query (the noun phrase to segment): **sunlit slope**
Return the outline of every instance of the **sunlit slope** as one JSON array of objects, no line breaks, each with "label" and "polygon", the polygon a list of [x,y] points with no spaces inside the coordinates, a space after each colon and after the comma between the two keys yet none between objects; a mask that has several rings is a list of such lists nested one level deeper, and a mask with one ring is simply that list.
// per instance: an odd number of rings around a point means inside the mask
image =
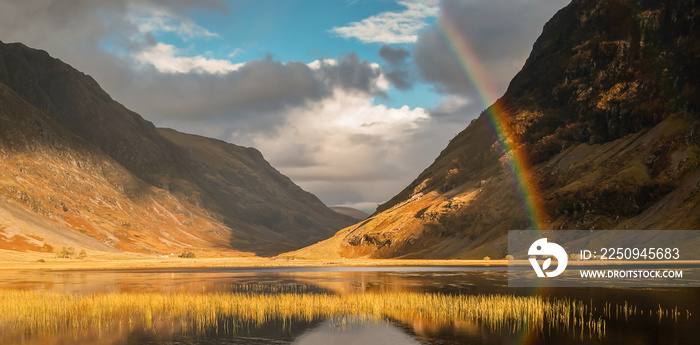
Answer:
[{"label": "sunlit slope", "polygon": [[[546,25],[523,69],[514,78],[504,96],[450,142],[433,164],[405,189],[378,209],[370,219],[342,230],[331,239],[287,255],[299,257],[332,257],[503,258],[507,251],[505,237],[507,230],[530,228],[559,229],[700,229],[700,84],[700,31],[691,29],[700,25],[697,6],[687,1],[633,1],[575,1],[555,15]],[[521,179],[512,173],[513,151],[507,153],[495,138],[504,132],[493,128],[494,114],[500,116],[499,124],[510,131],[502,140],[525,157],[532,183],[520,190],[515,183]],[[536,223],[523,202],[526,197],[540,202],[533,206],[542,213],[541,221]]]},{"label": "sunlit slope", "polygon": [[[354,220],[331,211],[316,197],[302,189],[269,165],[257,150],[160,129],[114,100],[91,78],[43,51],[32,49],[18,43],[8,44],[0,43],[0,82],[9,101],[5,101],[2,115],[8,125],[2,128],[1,145],[16,150],[1,158],[7,161],[0,172],[9,179],[3,186],[6,196],[33,211],[80,232],[91,233],[101,241],[125,250],[142,252],[159,251],[164,240],[167,248],[222,248],[265,255],[296,249],[328,237]],[[95,167],[86,164],[95,158],[110,166]],[[27,174],[18,181],[17,172],[47,171],[41,174]],[[142,233],[132,231],[133,224],[152,224],[141,228]],[[163,234],[177,233],[181,229],[188,235],[169,237]],[[64,211],[64,205],[70,210],[81,210],[80,216]],[[44,135],[50,131],[60,134],[58,139]],[[56,199],[43,206],[40,198]],[[72,152],[83,147],[83,153]],[[101,184],[106,177],[108,184]]]},{"label": "sunlit slope", "polygon": [[29,104],[6,86],[0,83],[0,180],[0,191],[4,200],[0,205],[0,245],[3,249],[45,251],[58,251],[64,246],[96,251],[129,251],[158,253],[186,248],[207,249],[227,249],[231,230],[216,220],[210,212],[180,200],[168,192],[143,182],[92,145],[61,127],[42,112]]}]

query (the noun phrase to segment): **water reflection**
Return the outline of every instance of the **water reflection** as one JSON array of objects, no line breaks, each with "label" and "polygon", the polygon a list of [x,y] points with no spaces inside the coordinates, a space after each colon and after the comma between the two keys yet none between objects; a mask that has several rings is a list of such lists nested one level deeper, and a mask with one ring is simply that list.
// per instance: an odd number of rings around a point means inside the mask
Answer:
[{"label": "water reflection", "polygon": [[507,292],[506,271],[502,268],[411,267],[325,267],[303,268],[225,269],[196,268],[192,269],[161,269],[73,271],[4,271],[0,278],[0,289],[16,289],[57,292],[74,294],[126,292],[188,293],[219,292],[236,292],[239,286],[249,284],[273,285],[290,287],[302,285],[308,287],[313,286],[324,291],[337,293],[374,292],[447,292],[454,293],[473,292],[493,292],[495,287],[498,291]]},{"label": "water reflection", "polygon": [[406,330],[389,322],[364,322],[356,320],[332,319],[328,319],[315,328],[309,330],[296,339],[292,344],[297,345],[313,345],[324,344],[345,345],[368,344],[384,345],[403,344],[407,345],[422,344],[415,337],[410,335]]},{"label": "water reflection", "polygon": [[[695,344],[700,336],[697,318],[700,313],[700,289],[679,289],[546,288],[537,290],[508,288],[506,272],[499,268],[460,269],[455,267],[354,269],[332,267],[301,269],[181,269],[159,270],[45,271],[5,271],[0,277],[0,289],[16,289],[65,293],[80,295],[96,293],[143,292],[170,294],[246,293],[275,294],[281,293],[341,295],[407,293],[437,293],[451,295],[500,294],[522,296],[538,295],[548,299],[572,298],[583,302],[582,316],[566,327],[547,327],[537,330],[509,326],[494,328],[477,319],[441,319],[415,313],[395,313],[379,319],[339,319],[334,318],[269,320],[262,323],[222,320],[215,326],[198,333],[186,325],[164,322],[151,329],[125,324],[94,329],[80,334],[60,334],[42,338],[24,334],[10,339],[0,335],[2,344],[54,345],[63,344],[359,344],[365,343],[406,344],[515,344],[526,338],[529,344],[555,344],[575,341],[582,344],[656,343],[661,344]],[[602,317],[605,322],[605,333],[596,335],[585,323]],[[620,311],[627,304],[629,311]]]}]

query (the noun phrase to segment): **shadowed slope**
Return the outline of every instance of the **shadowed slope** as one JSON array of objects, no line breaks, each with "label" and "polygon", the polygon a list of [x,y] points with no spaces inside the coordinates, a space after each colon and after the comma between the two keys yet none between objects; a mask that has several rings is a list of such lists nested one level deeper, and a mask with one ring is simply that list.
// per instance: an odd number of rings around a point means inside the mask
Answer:
[{"label": "shadowed slope", "polygon": [[219,213],[229,215],[224,221],[235,229],[247,229],[234,233],[231,244],[235,247],[259,246],[258,252],[265,254],[274,253],[312,243],[330,236],[328,229],[339,229],[353,222],[351,218],[336,214],[328,208],[314,195],[305,191],[275,169],[266,161],[258,150],[234,145],[218,140],[178,132],[171,129],[158,129],[159,133],[187,153],[187,158],[195,162],[198,169],[197,173],[192,174],[191,181],[201,188],[203,193],[215,200],[226,201],[219,204]]}]

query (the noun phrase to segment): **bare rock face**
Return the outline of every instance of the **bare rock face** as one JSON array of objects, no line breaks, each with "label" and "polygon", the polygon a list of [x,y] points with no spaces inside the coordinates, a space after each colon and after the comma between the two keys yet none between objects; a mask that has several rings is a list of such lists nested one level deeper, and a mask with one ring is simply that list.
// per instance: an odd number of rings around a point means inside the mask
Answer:
[{"label": "bare rock face", "polygon": [[291,254],[299,257],[344,256],[447,258],[503,258],[506,253],[505,231],[534,227],[523,207],[520,194],[504,168],[505,153],[493,134],[487,112],[498,109],[513,134],[506,140],[528,159],[533,180],[532,189],[540,195],[543,221],[538,227],[552,229],[699,229],[700,223],[700,63],[700,19],[697,0],[609,0],[599,1],[575,0],[547,22],[523,68],[514,78],[503,97],[450,142],[433,164],[405,189],[378,209],[366,222],[342,230],[332,239]]},{"label": "bare rock face", "polygon": [[[335,213],[272,167],[257,150],[159,128],[112,99],[93,79],[45,53],[19,44],[0,43],[0,147],[3,163],[0,173],[0,194],[34,214],[54,221],[62,230],[73,229],[111,247],[130,251],[151,252],[170,251],[179,248],[212,248],[267,255],[302,247],[332,235],[337,230],[352,223],[353,219]],[[12,248],[11,243],[30,238],[47,238],[40,230],[8,220],[0,232],[0,248]],[[41,239],[35,239],[35,249],[43,246]]]}]

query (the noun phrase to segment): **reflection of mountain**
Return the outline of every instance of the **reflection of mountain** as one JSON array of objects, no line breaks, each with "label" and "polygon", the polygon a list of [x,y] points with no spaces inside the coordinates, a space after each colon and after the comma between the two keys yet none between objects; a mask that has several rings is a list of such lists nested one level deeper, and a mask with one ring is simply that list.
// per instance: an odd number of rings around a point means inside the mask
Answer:
[{"label": "reflection of mountain", "polygon": [[217,327],[208,327],[203,330],[204,334],[197,334],[198,331],[194,328],[186,330],[181,329],[169,330],[165,327],[161,330],[154,331],[148,330],[132,332],[126,336],[126,344],[194,344],[203,345],[218,344],[245,345],[288,344],[310,332],[314,332],[323,323],[323,319],[311,321],[271,319],[261,324],[257,324],[251,320],[227,320],[221,319]]},{"label": "reflection of mountain", "polygon": [[199,329],[192,324],[183,325],[178,322],[158,322],[153,329],[144,330],[142,325],[121,326],[113,327],[104,326],[84,332],[53,333],[49,336],[38,336],[28,337],[24,335],[14,337],[10,334],[0,334],[3,344],[49,345],[73,344],[78,345],[109,344],[156,345],[187,344],[192,345],[209,345],[213,344],[246,345],[289,344],[295,340],[317,332],[323,329],[321,325],[328,325],[323,319],[313,321],[287,320],[270,320],[262,324],[256,324],[247,320],[240,320],[236,323],[222,319],[217,327],[208,327],[204,329]]},{"label": "reflection of mountain", "polygon": [[[331,239],[291,254],[300,257],[340,257],[475,258],[502,258],[506,255],[505,230],[532,227],[531,217],[523,209],[523,198],[505,164],[516,153],[525,155],[531,166],[532,182],[525,187],[530,198],[539,199],[543,220],[539,227],[554,229],[700,229],[700,38],[698,6],[691,1],[587,1],[575,0],[547,23],[522,71],[515,76],[504,96],[451,141],[432,165],[404,190],[379,208],[370,219],[342,230]],[[515,150],[506,154],[495,138],[490,116],[493,112],[502,117],[501,125],[511,130],[506,142]],[[521,173],[516,165],[516,178]]]},{"label": "reflection of mountain", "polygon": [[293,249],[320,240],[352,222],[350,218],[335,213],[269,165],[257,150],[159,128],[110,98],[94,80],[44,52],[28,48],[20,44],[4,44],[0,42],[0,172],[0,195],[9,202],[0,209],[0,249],[51,251],[64,246],[96,250],[120,250],[143,252],[169,252],[183,248],[226,249],[267,254]]}]

